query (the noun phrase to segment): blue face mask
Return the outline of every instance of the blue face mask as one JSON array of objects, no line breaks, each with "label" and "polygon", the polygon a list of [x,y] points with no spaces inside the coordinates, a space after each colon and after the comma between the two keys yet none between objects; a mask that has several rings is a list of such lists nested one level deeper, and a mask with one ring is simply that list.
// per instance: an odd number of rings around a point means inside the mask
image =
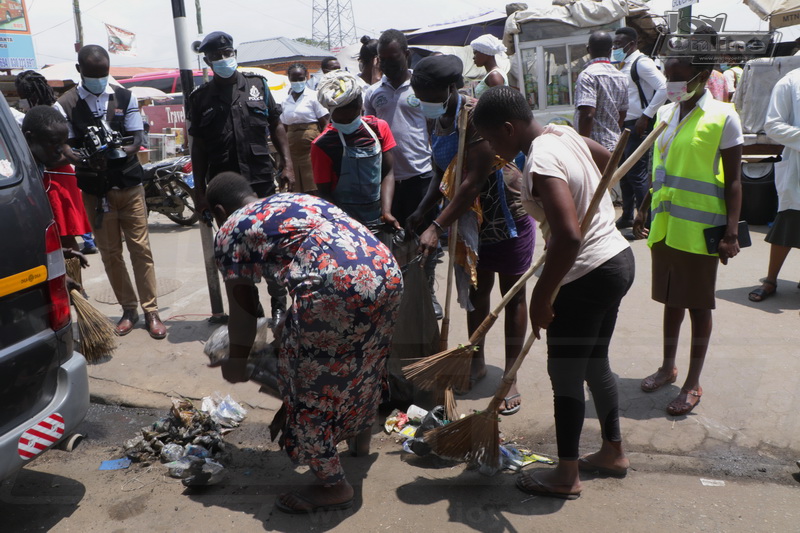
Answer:
[{"label": "blue face mask", "polygon": [[306,86],[306,82],[304,81],[292,81],[294,82],[290,82],[292,92],[297,93],[301,93],[305,90]]},{"label": "blue face mask", "polygon": [[618,48],[612,49],[612,59],[613,61],[618,63],[624,61],[627,56],[626,51],[625,53],[624,47],[622,47]]},{"label": "blue face mask", "polygon": [[82,77],[82,83],[85,89],[91,93],[96,95],[100,95],[105,91],[108,84],[108,76],[100,78],[96,78]]},{"label": "blue face mask", "polygon": [[434,120],[444,115],[446,112],[448,101],[446,100],[445,102],[437,103],[432,103],[420,101],[420,107],[423,115],[428,119]]},{"label": "blue face mask", "polygon": [[344,135],[348,135],[356,132],[362,123],[362,119],[359,115],[353,122],[344,124],[333,121],[331,123],[333,127]]},{"label": "blue face mask", "polygon": [[731,67],[726,63],[722,63],[719,65],[721,70],[724,71],[728,70]]},{"label": "blue face mask", "polygon": [[222,78],[230,78],[235,72],[238,65],[236,57],[231,57],[211,62],[212,71],[218,76]]}]

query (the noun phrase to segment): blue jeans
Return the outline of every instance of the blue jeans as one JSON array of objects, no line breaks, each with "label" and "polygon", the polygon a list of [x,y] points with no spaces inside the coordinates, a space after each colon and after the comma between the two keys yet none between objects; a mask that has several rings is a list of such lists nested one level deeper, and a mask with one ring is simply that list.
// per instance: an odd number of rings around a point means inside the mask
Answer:
[{"label": "blue jeans", "polygon": [[81,236],[83,240],[84,246],[85,247],[93,248],[96,247],[93,237],[92,233],[90,232],[85,234]]}]

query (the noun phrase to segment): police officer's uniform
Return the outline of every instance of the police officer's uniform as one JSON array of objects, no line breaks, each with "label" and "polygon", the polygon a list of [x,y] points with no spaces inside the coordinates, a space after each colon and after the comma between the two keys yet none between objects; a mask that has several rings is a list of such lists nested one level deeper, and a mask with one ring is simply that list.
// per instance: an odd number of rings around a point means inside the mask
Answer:
[{"label": "police officer's uniform", "polygon": [[[194,138],[202,140],[208,162],[205,182],[209,182],[219,173],[229,171],[238,173],[245,177],[258,197],[263,198],[270,196],[276,192],[273,161],[269,149],[269,120],[280,116],[281,109],[272,96],[265,78],[251,73],[243,73],[236,70],[233,75],[236,79],[232,84],[222,84],[211,80],[198,87],[190,96],[189,105],[191,121],[188,133]],[[279,319],[286,307],[286,289],[268,278],[267,283],[271,300],[273,319]],[[213,32],[204,39],[198,50],[204,52],[233,48],[233,38],[224,32]]]}]

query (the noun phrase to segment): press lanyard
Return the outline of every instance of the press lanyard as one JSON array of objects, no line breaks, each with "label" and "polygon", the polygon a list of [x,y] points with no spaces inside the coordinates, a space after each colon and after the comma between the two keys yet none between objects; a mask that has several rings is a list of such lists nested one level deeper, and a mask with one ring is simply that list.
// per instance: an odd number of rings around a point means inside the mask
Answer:
[{"label": "press lanyard", "polygon": [[[663,142],[659,142],[658,147],[661,154],[662,165],[666,163],[667,156],[672,143],[679,133],[682,128],[697,109],[696,105],[678,124],[672,134],[668,137],[664,133],[665,141]],[[674,117],[675,113],[679,111],[680,107],[680,103],[678,103],[669,118],[667,124],[671,123]]]}]

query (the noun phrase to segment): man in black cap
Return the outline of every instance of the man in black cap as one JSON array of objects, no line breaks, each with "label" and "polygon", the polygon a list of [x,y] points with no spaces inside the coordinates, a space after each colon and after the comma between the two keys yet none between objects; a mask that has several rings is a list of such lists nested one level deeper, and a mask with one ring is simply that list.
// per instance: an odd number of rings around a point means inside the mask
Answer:
[{"label": "man in black cap", "polygon": [[[190,124],[189,133],[192,138],[191,154],[195,181],[196,207],[201,213],[209,209],[206,197],[206,184],[221,172],[230,171],[243,175],[260,198],[271,196],[276,190],[269,144],[270,138],[281,157],[283,168],[280,178],[281,184],[289,190],[293,190],[294,176],[286,132],[280,120],[281,109],[272,96],[266,79],[261,76],[237,71],[237,60],[232,38],[229,34],[217,31],[207,35],[198,47],[198,52],[203,53],[205,62],[214,72],[213,79],[199,87],[192,93],[189,103]],[[269,286],[273,319],[279,320],[285,309],[285,291],[278,286]]]}]

